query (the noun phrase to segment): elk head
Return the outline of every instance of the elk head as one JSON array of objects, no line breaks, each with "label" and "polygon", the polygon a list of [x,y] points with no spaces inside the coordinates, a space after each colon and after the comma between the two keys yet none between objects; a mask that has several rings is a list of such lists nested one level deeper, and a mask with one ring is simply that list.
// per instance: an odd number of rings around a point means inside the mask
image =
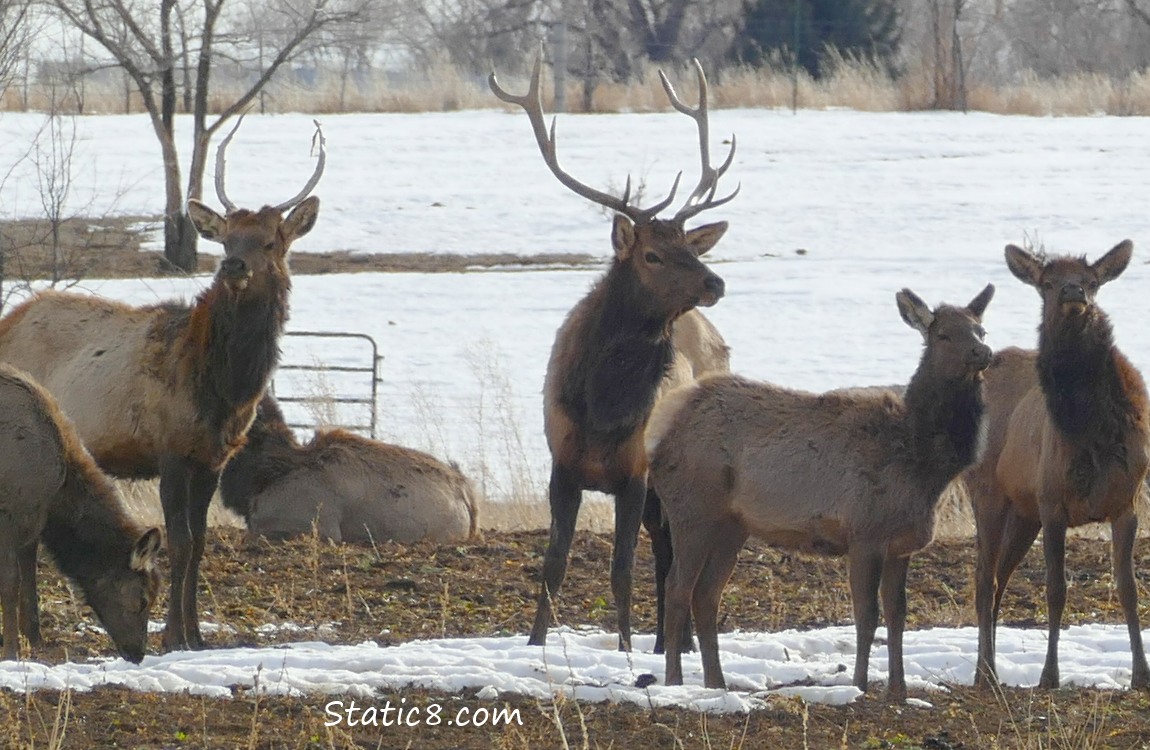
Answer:
[{"label": "elk head", "polygon": [[1124,240],[1092,264],[1087,263],[1085,257],[1074,258],[1065,256],[1048,259],[1041,255],[1036,255],[1014,245],[1007,245],[1005,252],[1008,267],[1017,278],[1036,289],[1042,297],[1044,325],[1053,326],[1064,320],[1084,320],[1095,308],[1095,296],[1101,285],[1118,277],[1125,270],[1132,256],[1133,244],[1130,240]]},{"label": "elk head", "polygon": [[503,101],[523,107],[528,116],[544,161],[558,180],[575,193],[616,212],[612,232],[616,267],[628,267],[650,298],[646,301],[671,318],[698,305],[714,305],[724,295],[724,282],[698,259],[716,244],[728,228],[727,222],[717,222],[689,230],[684,229],[685,222],[704,210],[725,204],[738,194],[739,187],[723,198],[715,199],[719,179],[731,165],[736,145],[734,136],[726,160],[717,168],[711,165],[709,155],[707,83],[699,61],[693,60],[699,84],[699,106],[692,108],[681,101],[665,75],[660,70],[660,79],[673,108],[695,120],[698,131],[701,160],[701,180],[672,218],[662,219],[657,216],[673,202],[682,173],[677,176],[667,197],[645,209],[630,203],[631,182],[628,176],[622,197],[599,191],[578,181],[560,167],[557,160],[554,117],[548,130],[544,120],[540,87],[542,60],[541,52],[536,58],[527,94],[520,96],[510,94],[499,85],[493,72],[489,77],[489,84],[495,95]]},{"label": "elk head", "polygon": [[[224,245],[224,257],[218,268],[217,277],[233,293],[240,294],[253,285],[259,286],[265,279],[287,277],[286,255],[293,241],[307,234],[314,226],[318,214],[319,200],[316,196],[307,197],[322,176],[326,159],[325,139],[317,121],[313,144],[318,140],[319,154],[315,170],[305,186],[295,197],[274,206],[265,206],[257,211],[238,208],[227,196],[224,183],[226,148],[243,120],[242,115],[236,125],[221,143],[217,150],[215,184],[217,195],[226,212],[224,217],[196,199],[189,199],[187,207],[188,215],[201,237]],[[291,208],[286,218],[282,213]]]},{"label": "elk head", "polygon": [[139,663],[145,654],[147,639],[147,628],[151,607],[160,588],[162,577],[157,565],[157,557],[163,542],[162,532],[157,528],[150,528],[138,538],[131,549],[127,567],[114,567],[97,576],[83,587],[86,598],[121,656],[130,662]]},{"label": "elk head", "polygon": [[895,296],[899,311],[905,323],[922,333],[926,346],[922,365],[928,372],[949,380],[965,379],[976,376],[989,366],[993,351],[984,343],[985,331],[981,323],[982,317],[995,291],[995,287],[989,283],[966,307],[941,305],[933,312],[925,302],[909,289],[904,289]]}]

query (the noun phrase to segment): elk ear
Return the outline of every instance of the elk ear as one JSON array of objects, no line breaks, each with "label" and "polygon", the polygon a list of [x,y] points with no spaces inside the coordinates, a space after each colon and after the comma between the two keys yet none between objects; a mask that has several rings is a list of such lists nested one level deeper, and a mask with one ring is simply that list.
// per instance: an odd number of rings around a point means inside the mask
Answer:
[{"label": "elk ear", "polygon": [[911,327],[919,331],[925,338],[928,334],[929,328],[934,318],[934,314],[922,299],[910,290],[905,288],[896,294],[896,300],[901,317]]},{"label": "elk ear", "polygon": [[189,199],[187,203],[187,214],[200,236],[209,241],[222,242],[222,238],[226,233],[227,222],[225,218],[203,203],[195,199]]},{"label": "elk ear", "polygon": [[725,221],[705,225],[685,232],[686,243],[694,250],[696,256],[701,256],[713,248],[727,231],[729,224]]},{"label": "elk ear", "polygon": [[634,225],[629,218],[621,214],[616,214],[613,222],[612,233],[612,243],[616,257],[620,261],[625,261],[630,257],[632,249],[636,241],[636,234]]},{"label": "elk ear", "polygon": [[1090,266],[1098,276],[1099,284],[1104,284],[1118,277],[1125,270],[1131,259],[1133,248],[1132,240],[1127,239],[1118,244]]},{"label": "elk ear", "polygon": [[972,312],[980,321],[987,306],[993,297],[995,292],[995,288],[993,284],[988,284],[967,306],[968,311]]},{"label": "elk ear", "polygon": [[162,546],[163,538],[160,528],[152,527],[145,532],[136,542],[131,553],[130,568],[137,571],[148,571],[155,567],[156,557]]},{"label": "elk ear", "polygon": [[1009,270],[1020,280],[1027,284],[1035,287],[1039,286],[1041,273],[1044,265],[1037,256],[1013,244],[1008,244],[1005,249],[1005,257]]},{"label": "elk ear", "polygon": [[284,221],[282,226],[285,237],[289,243],[307,234],[314,226],[317,218],[319,205],[319,197],[311,196],[301,202],[292,210]]}]

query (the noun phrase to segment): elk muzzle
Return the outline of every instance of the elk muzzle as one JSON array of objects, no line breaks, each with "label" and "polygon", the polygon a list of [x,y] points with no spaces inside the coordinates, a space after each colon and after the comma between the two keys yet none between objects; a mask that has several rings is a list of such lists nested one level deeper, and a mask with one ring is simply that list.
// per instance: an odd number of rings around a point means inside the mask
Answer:
[{"label": "elk muzzle", "polygon": [[722,278],[713,273],[709,272],[703,283],[704,293],[699,297],[698,306],[709,307],[714,305],[725,295],[725,283]]},{"label": "elk muzzle", "polygon": [[236,257],[227,257],[220,264],[218,273],[220,277],[231,290],[237,292],[246,289],[252,276],[252,272],[249,266],[243,259]]},{"label": "elk muzzle", "polygon": [[1077,284],[1067,284],[1061,288],[1059,295],[1059,302],[1064,312],[1076,315],[1080,315],[1085,312],[1089,304],[1086,293],[1083,287]]},{"label": "elk muzzle", "polygon": [[985,370],[991,362],[993,353],[990,347],[981,342],[974,345],[971,350],[968,359],[970,366],[976,371],[980,372]]}]

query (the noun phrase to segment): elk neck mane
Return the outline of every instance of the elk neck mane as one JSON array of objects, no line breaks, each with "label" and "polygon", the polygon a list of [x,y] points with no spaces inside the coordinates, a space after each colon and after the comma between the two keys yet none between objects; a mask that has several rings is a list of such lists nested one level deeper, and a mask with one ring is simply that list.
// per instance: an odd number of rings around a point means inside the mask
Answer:
[{"label": "elk neck mane", "polygon": [[576,360],[567,367],[562,400],[577,421],[597,432],[616,433],[623,440],[644,422],[653,404],[658,387],[675,355],[670,335],[673,316],[658,310],[647,301],[647,294],[627,267],[618,262],[595,286],[588,295],[584,322],[576,328],[583,340],[576,342]]},{"label": "elk neck mane", "polygon": [[1104,312],[1092,306],[1087,312],[1075,318],[1064,318],[1056,324],[1045,324],[1040,329],[1037,368],[1039,381],[1052,422],[1064,436],[1087,450],[1107,452],[1122,441],[1132,421],[1147,410],[1145,387],[1139,374],[1115,346],[1111,324]]},{"label": "elk neck mane", "polygon": [[290,278],[273,274],[266,280],[267,292],[238,299],[218,281],[198,295],[193,306],[171,303],[158,306],[164,311],[166,320],[160,335],[170,348],[180,352],[181,365],[193,383],[198,410],[208,423],[220,429],[231,418],[236,409],[259,399],[278,361],[280,337],[287,319]]},{"label": "elk neck mane", "polygon": [[941,493],[945,486],[964,469],[977,461],[985,445],[987,428],[982,387],[982,375],[945,380],[931,375],[926,366],[924,351],[923,361],[908,384],[905,395],[906,418],[909,429],[910,449],[913,461],[922,476]]}]

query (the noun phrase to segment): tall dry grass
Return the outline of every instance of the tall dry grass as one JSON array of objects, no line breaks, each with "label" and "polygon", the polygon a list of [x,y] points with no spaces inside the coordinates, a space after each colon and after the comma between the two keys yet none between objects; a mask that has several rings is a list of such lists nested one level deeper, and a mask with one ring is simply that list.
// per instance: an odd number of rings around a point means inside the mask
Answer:
[{"label": "tall dry grass", "polygon": [[[714,108],[788,108],[815,109],[846,108],[863,111],[916,111],[936,108],[931,69],[914,65],[896,78],[866,60],[836,59],[829,75],[817,80],[802,72],[795,75],[783,67],[734,67],[711,73],[711,101]],[[354,112],[425,112],[502,107],[489,92],[484,74],[466,72],[446,62],[417,70],[372,72],[353,80],[334,71],[320,70],[311,84],[281,78],[272,82],[253,105],[254,111],[325,113]],[[1150,73],[1142,72],[1120,79],[1086,73],[1050,79],[1025,72],[1009,83],[968,82],[968,109],[1001,114],[1038,116],[1079,115],[1150,115]],[[644,112],[670,109],[659,85],[656,68],[649,66],[628,83],[602,82],[596,87],[588,110],[598,112]],[[93,115],[143,111],[141,100],[118,83],[93,80],[64,94],[64,107]],[[9,87],[0,98],[0,111],[47,110],[61,98],[61,86],[35,83]],[[239,86],[220,76],[214,80],[210,106],[217,112],[242,94]],[[565,92],[570,111],[583,109],[583,82],[569,76]],[[693,73],[685,67],[667,72],[674,83],[693,91]],[[504,85],[516,89],[526,85],[524,75],[501,70]],[[549,94],[544,106],[554,107]]]}]

